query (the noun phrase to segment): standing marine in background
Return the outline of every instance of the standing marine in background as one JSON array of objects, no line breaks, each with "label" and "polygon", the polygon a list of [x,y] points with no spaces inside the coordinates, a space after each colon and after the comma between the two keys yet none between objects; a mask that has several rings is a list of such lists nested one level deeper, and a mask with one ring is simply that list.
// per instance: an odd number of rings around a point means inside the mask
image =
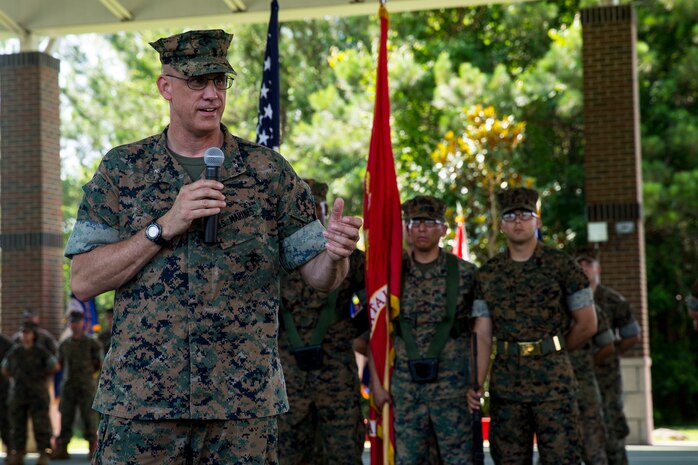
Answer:
[{"label": "standing marine in background", "polygon": [[57,359],[42,347],[36,344],[37,336],[37,327],[32,321],[25,321],[21,329],[22,341],[11,348],[1,363],[3,375],[11,379],[11,385],[8,403],[11,430],[6,465],[23,465],[26,451],[28,417],[31,416],[35,440],[40,454],[36,465],[47,465],[50,453],[51,427],[49,416],[49,392],[47,378],[57,371]]},{"label": "standing marine in background", "polygon": [[[578,350],[573,351],[569,354],[578,384],[577,399],[580,416],[580,428],[583,442],[582,457],[585,465],[607,465],[608,461],[606,448],[607,434],[607,429],[601,393],[594,369],[596,363],[601,363],[615,352],[614,345],[614,337],[605,314],[595,305],[598,328],[597,333]],[[592,282],[591,287],[593,291],[596,285]]]},{"label": "standing marine in background", "polygon": [[[365,292],[364,273],[364,254],[356,249],[349,257],[350,265],[348,274],[338,288],[329,293],[316,290],[306,284],[298,272],[286,273],[282,276],[281,289],[279,348],[289,402],[289,411],[279,417],[279,465],[361,465],[365,434],[365,430],[360,405],[360,387],[353,345],[354,339],[368,330],[368,311],[362,311],[355,316],[350,314],[353,294]],[[305,179],[313,194],[317,218],[324,224],[327,211],[326,200],[328,185],[311,179]]]},{"label": "standing marine in background", "polygon": [[[472,452],[471,414],[463,400],[470,384],[470,318],[477,269],[474,265],[442,250],[439,242],[446,233],[445,214],[446,206],[442,201],[431,196],[418,196],[403,203],[403,211],[411,250],[403,259],[401,309],[394,326],[396,331],[395,346],[396,359],[389,393],[377,382],[372,383],[376,405],[380,409],[385,402],[393,402],[396,445],[396,465],[421,465],[434,462],[433,452],[435,445],[443,464],[471,464]],[[379,379],[372,364],[372,380]]]},{"label": "standing marine in background", "polygon": [[594,291],[594,300],[597,306],[605,315],[614,334],[614,341],[615,350],[614,354],[604,360],[596,360],[595,371],[603,401],[607,427],[607,453],[609,465],[627,465],[628,461],[625,446],[625,439],[630,432],[623,406],[623,386],[621,372],[620,356],[641,341],[640,327],[634,316],[630,305],[622,295],[610,288],[601,284],[601,268],[598,250],[592,247],[586,247],[577,252],[577,261],[588,278]]},{"label": "standing marine in background", "polygon": [[[0,438],[5,446],[6,449],[9,449],[10,439],[10,425],[7,406],[10,386],[9,380],[4,376],[0,376]],[[1,334],[0,335],[0,362],[2,360],[12,347],[12,341],[7,337]]]},{"label": "standing marine in background", "polygon": [[[598,330],[592,292],[587,278],[571,257],[538,241],[537,232],[540,225],[537,191],[525,188],[510,188],[497,194],[501,215],[500,227],[506,237],[507,249],[492,258],[480,268],[473,307],[474,329],[478,334],[478,384],[482,387],[488,369],[492,336],[496,338],[495,357],[492,363],[490,383],[490,451],[496,465],[532,463],[534,434],[537,440],[540,462],[544,465],[580,465],[582,444],[579,428],[579,412],[576,399],[577,383],[568,352],[582,347]],[[477,392],[468,390],[468,403],[473,410],[480,408],[480,397],[484,394],[481,387]]]},{"label": "standing marine in background", "polygon": [[100,370],[103,358],[101,345],[98,341],[85,333],[85,327],[84,314],[80,312],[71,312],[69,318],[72,335],[60,344],[58,352],[58,361],[63,372],[59,410],[61,414],[61,430],[56,442],[56,449],[52,455],[53,460],[66,460],[70,458],[67,448],[73,434],[73,426],[76,410],[79,410],[84,425],[83,436],[89,443],[89,455],[91,459],[96,447],[96,427],[95,414],[91,407],[96,390],[96,383],[95,376]]}]

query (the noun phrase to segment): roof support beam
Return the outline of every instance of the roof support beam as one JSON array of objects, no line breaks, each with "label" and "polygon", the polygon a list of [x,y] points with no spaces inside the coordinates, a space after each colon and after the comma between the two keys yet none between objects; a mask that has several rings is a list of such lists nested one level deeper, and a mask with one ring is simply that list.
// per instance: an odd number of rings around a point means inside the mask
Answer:
[{"label": "roof support beam", "polygon": [[247,6],[243,0],[222,0],[229,9],[233,12],[243,12],[247,10]]},{"label": "roof support beam", "polygon": [[132,21],[134,18],[133,14],[126,9],[118,0],[99,0],[115,17],[121,21]]},{"label": "roof support beam", "polygon": [[20,37],[28,34],[28,31],[23,27],[4,12],[0,8],[0,24]]}]

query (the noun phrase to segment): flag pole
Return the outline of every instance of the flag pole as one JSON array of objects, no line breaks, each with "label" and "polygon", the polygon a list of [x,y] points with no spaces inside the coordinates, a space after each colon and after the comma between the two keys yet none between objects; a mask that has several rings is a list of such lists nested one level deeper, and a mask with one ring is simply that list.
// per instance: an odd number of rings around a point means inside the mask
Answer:
[{"label": "flag pole", "polygon": [[[370,344],[376,367],[376,377],[381,378],[378,385],[390,393],[392,368],[393,346],[391,322],[399,312],[402,257],[402,234],[399,193],[390,137],[390,106],[387,65],[388,12],[384,0],[379,0],[380,37],[376,78],[376,96],[373,124],[364,187],[364,232],[366,236],[366,288],[371,318],[371,331]],[[374,403],[369,412],[371,428],[371,465],[394,465],[394,454],[393,407],[386,402],[380,409]]]},{"label": "flag pole", "polygon": [[[393,465],[390,460],[391,430],[390,405],[386,402],[383,406],[382,410],[383,448],[383,465]],[[386,350],[385,357],[386,362],[384,365],[383,383],[385,391],[390,393],[390,362],[390,344],[386,344],[385,349]],[[390,338],[390,323],[392,302],[390,297],[392,290],[388,284],[389,296],[388,304],[385,310],[386,326]],[[379,0],[380,4],[379,9],[379,17],[388,20],[388,12],[386,7],[385,7],[387,0]],[[381,34],[383,34],[382,28],[381,26]]]},{"label": "flag pole", "polygon": [[[391,429],[390,406],[388,402],[385,402],[382,408],[383,450],[383,465],[392,465],[390,461]],[[390,359],[390,344],[385,344],[385,357],[386,363],[384,364],[383,385],[386,392],[390,392],[390,363],[388,362]],[[385,316],[387,323],[388,332],[390,335],[390,311],[391,303],[389,298],[388,305],[385,310]],[[380,3],[384,4],[384,0]],[[388,294],[390,296],[390,290]]]}]

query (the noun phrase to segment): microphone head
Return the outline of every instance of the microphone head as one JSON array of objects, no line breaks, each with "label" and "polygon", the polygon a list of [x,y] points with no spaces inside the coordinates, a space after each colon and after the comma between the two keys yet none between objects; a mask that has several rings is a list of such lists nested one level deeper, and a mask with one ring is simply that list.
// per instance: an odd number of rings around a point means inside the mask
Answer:
[{"label": "microphone head", "polygon": [[216,147],[210,147],[205,151],[204,158],[205,165],[208,167],[219,167],[223,165],[225,156],[223,152],[220,148]]}]

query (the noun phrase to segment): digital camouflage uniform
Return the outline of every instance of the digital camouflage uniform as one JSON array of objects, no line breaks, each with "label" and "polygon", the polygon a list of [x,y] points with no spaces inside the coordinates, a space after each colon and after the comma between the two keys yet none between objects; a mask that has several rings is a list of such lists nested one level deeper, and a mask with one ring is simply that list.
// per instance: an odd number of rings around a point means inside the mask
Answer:
[{"label": "digital camouflage uniform", "polygon": [[[350,268],[347,276],[339,288],[336,305],[339,320],[329,328],[322,341],[323,363],[321,369],[303,372],[296,363],[287,331],[283,326],[279,333],[279,345],[290,410],[279,417],[279,464],[284,465],[318,464],[339,465],[361,465],[365,433],[360,403],[359,381],[352,341],[368,329],[368,314],[364,310],[351,319],[350,308],[352,296],[364,290],[364,255],[356,249],[350,257]],[[291,313],[294,324],[303,342],[308,344],[327,301],[328,294],[310,288],[302,279],[298,272],[283,275],[281,286],[282,307]],[[321,447],[321,451],[312,451],[318,438]]]},{"label": "digital camouflage uniform", "polygon": [[[469,317],[471,313],[476,272],[475,265],[454,256],[458,264],[458,291],[455,320],[451,333],[438,358],[438,377],[435,382],[419,383],[413,381],[408,365],[409,358],[404,340],[401,336],[395,338],[395,350],[396,356],[391,383],[391,392],[394,408],[394,424],[396,440],[396,464],[401,465],[411,464],[420,465],[433,462],[434,435],[442,464],[472,464],[472,444],[471,415],[465,401],[468,389],[472,382],[470,376],[470,342]],[[440,249],[437,261],[423,268],[406,254],[403,260],[403,279],[400,306],[400,314],[414,338],[421,357],[425,357],[439,325],[447,314],[446,282],[447,278],[447,253]],[[419,196],[404,203],[405,219],[418,218],[443,219],[445,205],[432,197]]]},{"label": "digital camouflage uniform", "polygon": [[84,424],[83,437],[89,442],[95,441],[96,437],[95,415],[91,407],[95,393],[95,375],[101,365],[102,359],[102,351],[101,344],[95,339],[87,335],[77,338],[72,336],[59,344],[58,359],[63,371],[59,409],[61,414],[61,428],[58,443],[67,445],[72,437],[72,431],[76,409],[79,411]]},{"label": "digital camouflage uniform", "polygon": [[[603,401],[605,418],[607,423],[607,452],[609,465],[627,465],[628,461],[625,449],[625,439],[629,433],[629,427],[623,409],[623,387],[621,375],[620,356],[616,351],[614,354],[595,366],[595,371]],[[599,283],[594,293],[595,303],[608,320],[611,330],[622,339],[637,336],[640,332],[640,327],[634,316],[629,303],[617,292]]]},{"label": "digital camouflage uniform", "polygon": [[[577,384],[568,354],[564,347],[564,336],[572,322],[572,312],[592,304],[593,300],[588,280],[579,266],[567,255],[557,250],[538,243],[531,257],[526,262],[518,262],[511,259],[507,250],[495,256],[480,268],[472,317],[492,318],[493,348],[497,351],[492,367],[489,387],[490,399],[490,452],[496,464],[520,464],[532,462],[533,435],[536,434],[541,463],[545,465],[580,464],[582,446],[578,423],[579,414],[576,400]],[[530,189],[516,188],[499,193],[500,212],[504,213],[520,209],[536,212],[538,195]],[[542,354],[530,353],[532,347],[538,347]],[[518,344],[543,341],[537,344]]]},{"label": "digital camouflage uniform", "polygon": [[573,351],[569,354],[578,384],[577,400],[580,416],[580,426],[583,442],[582,457],[586,465],[604,465],[608,464],[606,449],[606,441],[607,435],[601,395],[599,387],[594,371],[594,354],[599,349],[613,343],[613,334],[610,329],[608,321],[603,312],[595,306],[598,328],[594,337],[580,348]]},{"label": "digital camouflage uniform", "polygon": [[[5,376],[0,376],[0,438],[7,448],[10,442],[10,425],[7,404],[9,394],[10,382]],[[0,334],[0,361],[2,360],[12,347],[12,341],[4,335]]]},{"label": "digital camouflage uniform", "polygon": [[497,339],[498,352],[493,364],[490,381],[490,440],[492,456],[496,463],[530,463],[534,431],[537,437],[542,464],[579,464],[581,445],[578,428],[578,412],[576,401],[577,382],[566,350],[525,357],[500,352],[499,342],[516,343],[563,337],[571,323],[571,312],[593,303],[587,278],[569,256],[539,243],[531,259],[525,262],[515,262],[504,252],[492,258],[480,270],[473,317],[491,315],[493,327],[493,337]]},{"label": "digital camouflage uniform", "polygon": [[23,451],[26,445],[28,416],[31,415],[35,439],[38,450],[42,451],[50,448],[50,442],[52,433],[49,415],[49,393],[47,381],[47,374],[55,368],[57,363],[56,358],[44,349],[35,344],[27,350],[21,343],[13,346],[2,361],[2,368],[8,370],[12,378],[8,401],[8,408],[11,427],[10,440],[10,448],[19,451]]},{"label": "digital camouflage uniform", "polygon": [[[170,246],[162,248],[131,280],[116,290],[111,347],[105,360],[93,408],[104,414],[123,419],[148,420],[248,420],[252,430],[266,430],[271,460],[275,454],[276,422],[274,417],[288,409],[277,343],[280,270],[293,270],[325,249],[322,226],[315,218],[311,193],[286,161],[274,151],[233,136],[223,127],[225,161],[218,174],[227,203],[218,216],[217,244],[205,245],[202,241],[202,222],[195,222],[187,233],[174,238]],[[182,185],[193,181],[167,151],[167,129],[161,134],[109,151],[91,181],[83,187],[84,195],[73,232],[65,250],[67,257],[130,238],[170,209]],[[110,445],[98,438],[97,456],[104,463],[120,463],[117,451],[105,451]],[[115,419],[100,423],[99,438],[121,420]],[[123,441],[144,441],[142,431]],[[237,456],[206,459],[235,462]],[[113,452],[115,461],[104,458]],[[223,451],[234,452],[234,448],[224,447]],[[158,442],[155,436],[147,442]]]}]

